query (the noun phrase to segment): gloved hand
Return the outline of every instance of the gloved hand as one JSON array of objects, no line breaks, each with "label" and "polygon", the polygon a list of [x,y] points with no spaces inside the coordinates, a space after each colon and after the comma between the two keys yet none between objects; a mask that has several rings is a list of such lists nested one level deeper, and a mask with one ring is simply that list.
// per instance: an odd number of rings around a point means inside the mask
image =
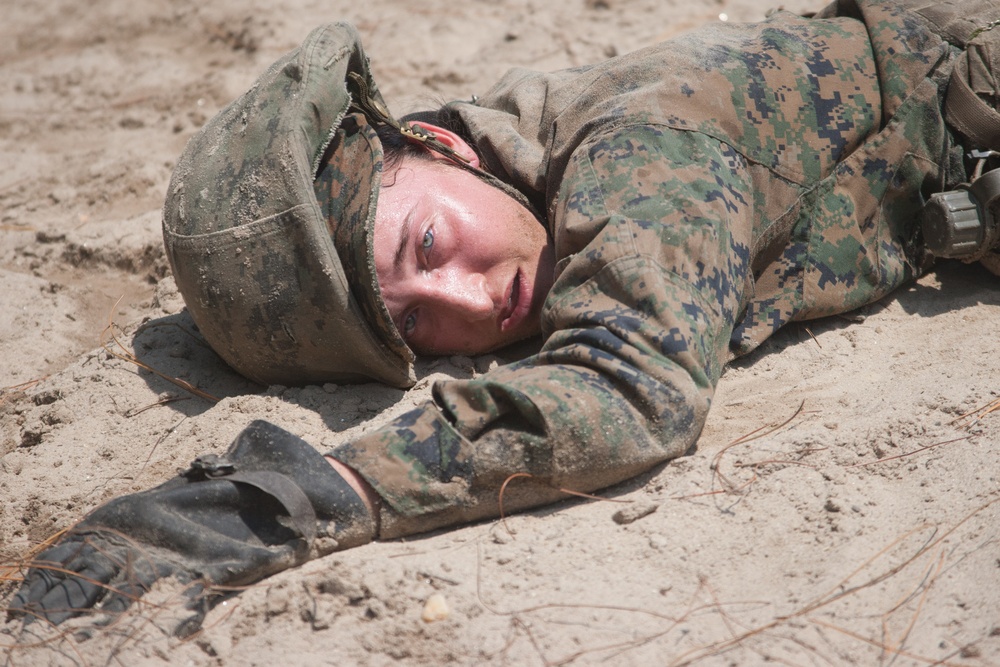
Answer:
[{"label": "gloved hand", "polygon": [[158,579],[172,576],[183,583],[198,582],[189,593],[195,616],[174,631],[183,637],[197,630],[211,603],[202,595],[205,585],[243,586],[332,551],[362,544],[374,539],[375,523],[363,501],[322,455],[301,439],[269,422],[255,421],[242,431],[223,457],[212,455],[197,458],[186,472],[154,489],[117,498],[96,509],[37,559],[11,604],[10,613],[29,621],[40,617],[55,625],[92,608],[111,616],[124,610]]}]

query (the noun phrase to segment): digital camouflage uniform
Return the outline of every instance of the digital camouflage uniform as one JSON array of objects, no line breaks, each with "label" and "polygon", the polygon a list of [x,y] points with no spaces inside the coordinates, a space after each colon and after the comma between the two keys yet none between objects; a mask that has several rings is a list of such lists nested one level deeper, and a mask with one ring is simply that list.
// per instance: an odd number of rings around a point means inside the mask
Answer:
[{"label": "digital camouflage uniform", "polygon": [[[964,148],[999,149],[1000,31],[959,48],[978,32],[1000,26],[1000,0],[941,2],[844,0],[812,20],[782,13],[758,25],[717,25],[605,63],[549,74],[513,70],[478,102],[452,105],[492,174],[480,176],[545,214],[558,259],[556,280],[542,311],[544,343],[537,354],[472,380],[437,382],[429,403],[331,453],[364,476],[381,496],[380,517],[310,444],[276,425],[257,421],[243,430],[225,453],[201,456],[176,477],[152,489],[116,498],[93,511],[41,554],[8,607],[12,614],[57,624],[89,608],[113,616],[163,577],[192,583],[188,608],[194,612],[172,631],[190,635],[218,597],[202,595],[203,586],[239,587],[339,548],[497,515],[503,482],[519,472],[530,475],[507,488],[503,505],[512,510],[550,502],[567,490],[591,491],[623,480],[688,450],[701,431],[721,369],[731,355],[748,352],[786,323],[850,310],[879,298],[920,272],[926,260],[915,222],[926,197],[965,181]],[[376,125],[442,149],[389,117],[371,79],[356,30],[344,23],[314,29],[302,47],[279,61],[190,141],[174,172],[164,211],[164,240],[179,288],[205,339],[236,369],[263,382],[377,380],[403,387],[413,383],[411,353],[387,316],[372,259],[374,220],[384,156]],[[984,114],[956,113],[954,89],[969,90],[961,106],[983,102]]]},{"label": "digital camouflage uniform", "polygon": [[961,148],[941,116],[945,86],[959,49],[944,40],[903,3],[857,1],[829,8],[813,19],[780,12],[759,25],[716,24],[662,44],[591,66],[547,74],[515,69],[474,103],[453,103],[488,169],[525,193],[546,216],[558,258],[557,279],[542,313],[544,343],[539,353],[471,380],[440,381],[433,387],[433,400],[330,454],[361,473],[383,499],[381,536],[386,538],[497,515],[500,485],[513,473],[530,473],[504,492],[507,511],[561,498],[558,487],[587,492],[627,479],[690,449],[702,429],[722,367],[733,355],[749,352],[786,323],[844,312],[879,299],[918,274],[924,265],[914,223],[926,196],[966,180]]}]

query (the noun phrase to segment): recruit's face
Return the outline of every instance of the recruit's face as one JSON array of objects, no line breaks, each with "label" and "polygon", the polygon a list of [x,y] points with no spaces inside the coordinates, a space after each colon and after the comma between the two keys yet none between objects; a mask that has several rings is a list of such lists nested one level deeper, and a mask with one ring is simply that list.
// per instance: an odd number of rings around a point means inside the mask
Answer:
[{"label": "recruit's face", "polygon": [[377,204],[374,243],[376,270],[384,299],[396,325],[412,349],[419,354],[475,354],[489,351],[539,333],[540,308],[553,282],[554,251],[543,226],[517,201],[463,169],[438,160],[404,159],[396,170],[384,176]]}]

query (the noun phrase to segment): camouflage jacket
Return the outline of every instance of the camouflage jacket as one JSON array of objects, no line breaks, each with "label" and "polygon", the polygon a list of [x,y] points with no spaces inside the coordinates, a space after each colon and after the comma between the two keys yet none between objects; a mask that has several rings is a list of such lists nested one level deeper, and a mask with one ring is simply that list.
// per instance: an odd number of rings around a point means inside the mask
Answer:
[{"label": "camouflage jacket", "polygon": [[957,51],[899,3],[856,0],[809,19],[782,12],[759,24],[712,26],[600,64],[547,74],[514,69],[476,102],[454,105],[490,170],[522,191],[545,213],[558,255],[557,279],[543,310],[543,345],[537,354],[470,380],[437,382],[431,402],[330,453],[362,474],[383,498],[382,537],[391,537],[497,515],[500,486],[514,473],[529,473],[508,486],[502,502],[508,511],[562,498],[559,487],[588,492],[621,481],[688,450],[698,437],[724,364],[735,354],[748,352],[788,322],[843,312],[876,300],[914,276],[922,262],[912,223],[926,195],[965,179],[959,149],[941,116],[941,97]]}]

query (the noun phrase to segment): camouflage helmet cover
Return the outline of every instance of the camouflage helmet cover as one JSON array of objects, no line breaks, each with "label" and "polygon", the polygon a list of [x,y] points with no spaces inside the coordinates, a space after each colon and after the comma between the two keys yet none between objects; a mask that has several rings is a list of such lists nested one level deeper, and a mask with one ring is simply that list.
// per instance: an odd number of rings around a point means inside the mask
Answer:
[{"label": "camouflage helmet cover", "polygon": [[369,121],[352,102],[350,87],[361,85],[366,99],[384,105],[372,78],[356,29],[348,24],[334,23],[313,30],[301,47],[274,63],[247,92],[224,109],[190,140],[175,168],[165,201],[163,226],[165,245],[177,285],[197,326],[217,353],[243,375],[261,383],[355,382],[377,380],[400,388],[414,384],[413,355],[396,329],[382,299],[375,274],[372,237],[383,159],[381,145]]}]

